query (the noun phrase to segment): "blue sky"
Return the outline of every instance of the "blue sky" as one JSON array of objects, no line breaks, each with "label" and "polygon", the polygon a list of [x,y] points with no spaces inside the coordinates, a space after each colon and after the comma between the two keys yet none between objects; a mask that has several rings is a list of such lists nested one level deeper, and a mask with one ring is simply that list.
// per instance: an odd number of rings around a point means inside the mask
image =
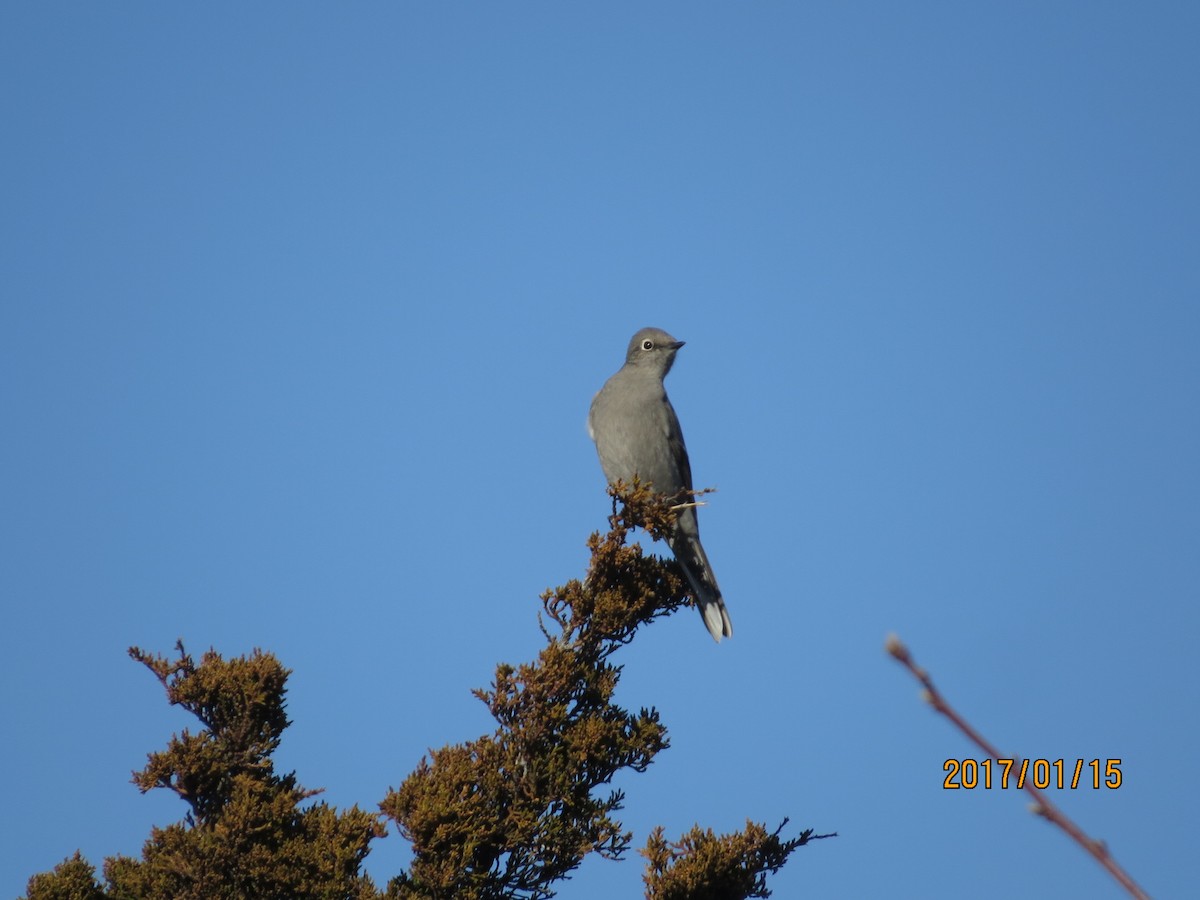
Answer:
[{"label": "blue sky", "polygon": [[[655,625],[624,653],[620,702],[659,707],[673,742],[647,773],[620,779],[637,847],[653,827],[737,829],[749,818],[841,835],[800,851],[772,883],[778,897],[1123,897],[1091,859],[1033,815],[1015,791],[943,791],[943,761],[976,752],[917,699],[915,684],[881,649],[896,630],[958,708],[1006,752],[1030,757],[1123,759],[1123,787],[1053,796],[1156,896],[1185,896],[1200,884],[1193,834],[1200,795],[1190,769],[1200,710],[1200,426],[1200,88],[1193,3],[849,4],[5,4],[0,10],[0,408],[6,436],[0,444],[0,696],[5,724],[0,896],[69,855],[137,854],[150,829],[184,815],[172,795],[138,795],[128,775],[188,722],[124,649],[270,650],[294,671],[280,764],[336,805],[373,808],[430,747],[476,737],[492,724],[469,690],[538,650],[537,594],[584,572],[587,533],[604,526],[609,504],[584,417],[636,328],[655,324],[687,342],[668,381],[700,485],[717,487],[700,523],[736,629],[718,648],[692,612]],[[640,896],[640,860],[587,861],[561,898]],[[408,860],[396,835],[376,843],[366,868],[381,884]]]}]

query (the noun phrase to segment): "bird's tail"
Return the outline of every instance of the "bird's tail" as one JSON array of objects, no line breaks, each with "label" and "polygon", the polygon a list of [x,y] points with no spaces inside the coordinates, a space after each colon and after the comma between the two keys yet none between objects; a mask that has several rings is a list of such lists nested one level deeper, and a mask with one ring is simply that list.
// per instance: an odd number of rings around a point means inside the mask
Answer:
[{"label": "bird's tail", "polygon": [[672,550],[690,585],[703,621],[712,638],[719,643],[722,637],[732,637],[732,624],[713,572],[698,536],[677,531],[670,543]]}]

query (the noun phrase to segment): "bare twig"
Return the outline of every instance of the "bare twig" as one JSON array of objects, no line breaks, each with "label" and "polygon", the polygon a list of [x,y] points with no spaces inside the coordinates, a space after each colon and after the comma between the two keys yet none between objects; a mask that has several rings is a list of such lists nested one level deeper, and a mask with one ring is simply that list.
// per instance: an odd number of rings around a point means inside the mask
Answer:
[{"label": "bare twig", "polygon": [[[1090,837],[1055,805],[1043,791],[1034,786],[1030,778],[1019,785],[1033,796],[1032,811],[1058,826],[1091,855],[1134,897],[1140,900],[1150,900],[1149,896],[1113,859],[1104,842]],[[885,641],[886,651],[907,668],[923,687],[922,698],[938,712],[945,716],[992,759],[998,761],[1005,757],[949,705],[934,685],[928,673],[914,663],[908,649],[896,635],[890,634]]]}]

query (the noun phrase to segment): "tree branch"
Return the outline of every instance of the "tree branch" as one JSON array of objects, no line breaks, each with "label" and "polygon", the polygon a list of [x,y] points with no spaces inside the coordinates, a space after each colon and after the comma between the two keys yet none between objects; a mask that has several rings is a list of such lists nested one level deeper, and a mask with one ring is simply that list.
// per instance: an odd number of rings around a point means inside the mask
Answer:
[{"label": "tree branch", "polygon": [[[1114,861],[1104,841],[1091,838],[1052,801],[1045,792],[1037,788],[1030,779],[1024,779],[1018,785],[1034,797],[1030,810],[1056,825],[1099,862],[1131,895],[1139,900],[1149,900],[1149,895]],[[885,650],[910,671],[923,687],[922,698],[938,712],[945,716],[964,734],[993,760],[1010,759],[1005,757],[949,704],[934,685],[928,673],[914,663],[908,649],[896,635],[890,634],[885,641]]]}]

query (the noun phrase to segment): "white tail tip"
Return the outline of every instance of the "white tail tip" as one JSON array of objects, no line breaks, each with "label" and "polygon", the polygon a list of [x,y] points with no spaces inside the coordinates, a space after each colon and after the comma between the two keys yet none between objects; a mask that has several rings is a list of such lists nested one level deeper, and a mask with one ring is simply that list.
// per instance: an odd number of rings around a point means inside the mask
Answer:
[{"label": "white tail tip", "polygon": [[715,641],[719,643],[723,637],[732,637],[732,625],[726,609],[721,600],[704,603],[701,607],[701,614],[707,629]]}]

